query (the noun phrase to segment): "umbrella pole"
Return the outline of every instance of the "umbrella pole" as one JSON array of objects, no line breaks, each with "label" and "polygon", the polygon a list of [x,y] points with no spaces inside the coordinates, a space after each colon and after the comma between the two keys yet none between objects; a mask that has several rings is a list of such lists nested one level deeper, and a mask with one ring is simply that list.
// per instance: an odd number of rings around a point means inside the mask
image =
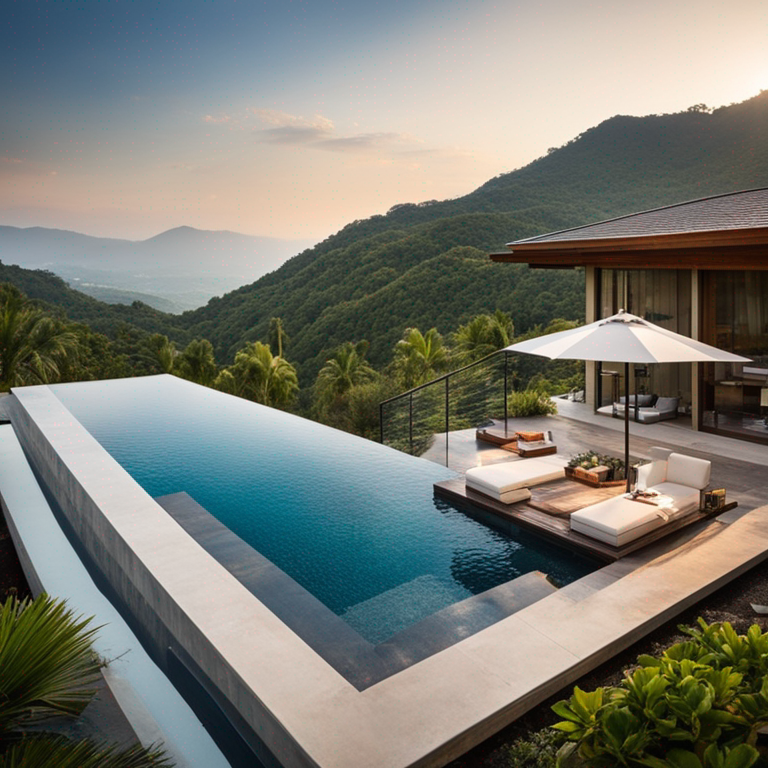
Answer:
[{"label": "umbrella pole", "polygon": [[626,493],[631,492],[631,486],[629,462],[629,411],[630,407],[629,392],[629,363],[625,362],[624,366],[625,388],[625,406],[624,410],[625,434],[624,456],[625,460]]}]

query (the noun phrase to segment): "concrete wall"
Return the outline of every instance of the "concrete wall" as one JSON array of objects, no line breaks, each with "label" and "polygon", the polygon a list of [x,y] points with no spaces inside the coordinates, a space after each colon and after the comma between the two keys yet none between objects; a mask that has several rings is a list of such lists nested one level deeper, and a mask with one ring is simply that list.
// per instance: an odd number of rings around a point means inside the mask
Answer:
[{"label": "concrete wall", "polygon": [[127,474],[74,418],[47,387],[29,387],[16,390],[10,413],[14,429],[44,484],[52,493],[80,543],[122,601],[158,647],[174,649],[179,657],[191,659],[279,757],[286,766],[316,766],[263,706],[252,689],[233,668],[232,659],[226,658],[218,641],[207,631],[212,623],[228,623],[242,647],[244,636],[237,630],[238,615],[252,615],[259,608],[258,601],[190,537],[132,478]]}]

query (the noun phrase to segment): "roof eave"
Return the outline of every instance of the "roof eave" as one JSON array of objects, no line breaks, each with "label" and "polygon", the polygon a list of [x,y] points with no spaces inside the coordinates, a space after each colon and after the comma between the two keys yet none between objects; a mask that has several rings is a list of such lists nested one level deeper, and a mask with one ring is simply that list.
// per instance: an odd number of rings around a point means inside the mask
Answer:
[{"label": "roof eave", "polygon": [[[627,250],[666,250],[678,248],[707,248],[729,246],[742,246],[768,245],[768,227],[725,229],[612,238],[596,238],[586,239],[515,242],[507,244],[512,254],[551,252],[559,252],[563,254],[578,252],[622,251]],[[492,254],[494,260],[503,261],[508,252]]]}]

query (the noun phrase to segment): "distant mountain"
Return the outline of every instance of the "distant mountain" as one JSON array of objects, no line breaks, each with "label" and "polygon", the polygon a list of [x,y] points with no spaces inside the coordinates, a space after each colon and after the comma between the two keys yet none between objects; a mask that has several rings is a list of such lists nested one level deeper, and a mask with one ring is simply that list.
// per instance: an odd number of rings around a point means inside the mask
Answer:
[{"label": "distant mountain", "polygon": [[311,241],[248,236],[232,232],[199,230],[191,227],[179,227],[142,241],[100,238],[63,230],[34,227],[24,229],[0,225],[0,259],[3,263],[50,270],[70,281],[90,282],[123,290],[158,295],[185,309],[199,306],[212,296],[220,294],[267,274],[310,245]]},{"label": "distant mountain", "polygon": [[174,302],[158,296],[144,293],[120,290],[116,288],[88,283],[73,283],[70,287],[104,303],[128,305],[138,301],[162,312],[172,314],[180,314],[185,308]]}]

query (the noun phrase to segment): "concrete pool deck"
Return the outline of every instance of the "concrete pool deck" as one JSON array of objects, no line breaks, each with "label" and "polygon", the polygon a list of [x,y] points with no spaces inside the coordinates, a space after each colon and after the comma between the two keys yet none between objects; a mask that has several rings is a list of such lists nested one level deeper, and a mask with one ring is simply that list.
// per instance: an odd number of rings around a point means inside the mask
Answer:
[{"label": "concrete pool deck", "polygon": [[16,389],[11,415],[15,430],[47,486],[54,490],[65,515],[100,567],[131,607],[202,671],[284,766],[397,768],[444,765],[554,693],[768,556],[768,506],[726,517],[665,540],[644,551],[607,566],[479,632],[361,691],[321,658],[182,529],[122,469],[71,415],[46,386]]}]

